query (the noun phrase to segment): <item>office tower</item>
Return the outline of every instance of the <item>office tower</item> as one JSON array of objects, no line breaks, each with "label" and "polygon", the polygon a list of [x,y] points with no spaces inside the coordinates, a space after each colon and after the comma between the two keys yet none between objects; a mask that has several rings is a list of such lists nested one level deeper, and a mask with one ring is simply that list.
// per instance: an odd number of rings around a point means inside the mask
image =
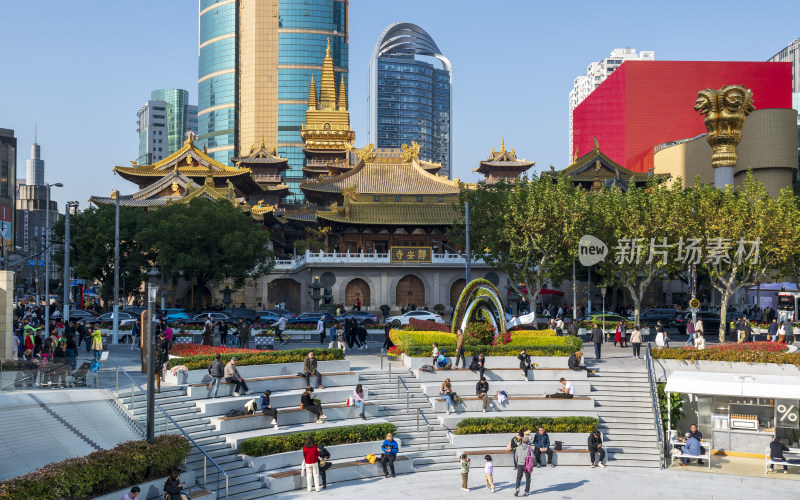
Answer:
[{"label": "office tower", "polygon": [[319,82],[323,66],[319,54],[324,54],[329,39],[337,80],[348,79],[348,0],[200,0],[199,27],[198,108],[198,143],[205,143],[210,156],[223,163],[230,163],[230,158],[247,154],[252,146],[264,143],[269,147],[276,146],[278,155],[288,160],[289,169],[282,173],[290,189],[289,203],[304,201],[299,186],[303,176],[303,144],[300,134],[307,106],[308,86],[313,76]]},{"label": "office tower", "polygon": [[186,132],[190,130],[197,132],[197,106],[188,105],[189,92],[182,89],[159,89],[151,92],[151,98],[138,110],[139,156],[137,161],[142,164],[150,164],[158,161],[170,155],[182,147]]},{"label": "office tower", "polygon": [[0,128],[0,232],[4,241],[3,255],[8,255],[8,249],[13,248],[13,234],[11,224],[15,204],[16,192],[15,186],[16,182],[16,172],[17,140],[12,129],[8,129]]},{"label": "office tower", "polygon": [[570,145],[569,150],[570,160],[574,157],[573,140],[573,110],[625,61],[632,60],[651,61],[655,59],[654,51],[641,51],[637,53],[636,48],[616,48],[611,52],[610,56],[600,61],[590,63],[587,67],[586,75],[580,75],[575,78],[573,90],[569,93],[569,137]]},{"label": "office tower", "polygon": [[385,29],[376,43],[370,63],[370,141],[380,148],[398,148],[404,143],[409,144],[413,141],[420,145],[420,157],[442,163],[441,175],[451,177],[452,130],[451,125],[453,76],[451,63],[442,53],[430,35],[418,26],[410,23],[395,23]]},{"label": "office tower", "polygon": [[792,63],[792,84],[793,92],[800,92],[800,38],[793,41],[768,60],[770,62],[788,62]]}]

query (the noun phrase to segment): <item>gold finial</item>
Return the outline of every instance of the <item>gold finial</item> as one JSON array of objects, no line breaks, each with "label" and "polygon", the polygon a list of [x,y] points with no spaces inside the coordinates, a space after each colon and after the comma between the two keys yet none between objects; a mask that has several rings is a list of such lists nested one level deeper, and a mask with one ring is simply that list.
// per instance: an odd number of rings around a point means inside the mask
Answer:
[{"label": "gold finial", "polygon": [[138,166],[138,164],[137,160],[130,160],[131,166],[134,167]]},{"label": "gold finial", "polygon": [[263,149],[265,148],[265,144],[263,136],[262,138],[262,142],[261,140],[260,148]]},{"label": "gold finial", "polygon": [[599,175],[601,164],[600,160],[597,160],[595,167],[594,178],[592,186],[590,191],[600,191],[602,186]]},{"label": "gold finial", "polygon": [[504,143],[504,138],[501,138],[501,153],[505,153],[506,151],[506,149]]},{"label": "gold finial", "polygon": [[577,146],[576,146],[574,151],[573,158],[572,162],[575,163],[577,160],[579,156],[579,150]]},{"label": "gold finial", "polygon": [[346,89],[345,84],[344,77],[342,74],[339,88],[338,105],[338,110],[342,111],[346,111],[348,106],[346,94]]},{"label": "gold finial", "polygon": [[117,190],[115,190],[111,192],[110,197],[114,200],[116,200],[119,194],[119,191]]},{"label": "gold finial", "polygon": [[326,57],[331,57],[331,56],[330,37],[327,38]]},{"label": "gold finial", "polygon": [[179,185],[178,185],[177,181],[173,181],[171,188],[173,192],[173,193],[177,194],[179,189]]},{"label": "gold finial", "polygon": [[594,143],[594,150],[595,152],[599,151],[599,143],[596,136],[595,135],[593,139]]},{"label": "gold finial", "polygon": [[369,163],[374,161],[376,156],[374,150],[374,144],[370,143],[369,145],[363,147],[358,153],[358,158],[365,163]]},{"label": "gold finial", "polygon": [[401,144],[403,163],[411,163],[414,159],[418,160],[420,152],[420,145],[413,140],[410,147],[406,144]]},{"label": "gold finial", "polygon": [[699,92],[694,109],[704,116],[704,124],[708,132],[706,139],[712,150],[712,167],[734,167],[737,162],[736,147],[741,140],[743,127],[747,116],[755,109],[752,91],[740,85],[723,86],[718,90],[706,89]]},{"label": "gold finial", "polygon": [[194,131],[190,129],[185,135],[186,135],[186,139],[184,143],[184,145],[193,145],[197,137],[197,135]]},{"label": "gold finial", "polygon": [[308,102],[309,109],[317,109],[317,96],[316,85],[313,74],[311,80],[309,87],[309,91]]},{"label": "gold finial", "polygon": [[336,110],[336,92],[335,73],[334,62],[331,56],[330,49],[330,44],[328,40],[328,48],[326,52],[326,56],[323,61],[322,75],[320,85],[319,110]]},{"label": "gold finial", "polygon": [[212,176],[206,176],[204,184],[207,187],[214,187],[214,181]]},{"label": "gold finial", "polygon": [[207,148],[207,144],[205,141],[203,144],[203,153],[207,155],[208,153]]}]

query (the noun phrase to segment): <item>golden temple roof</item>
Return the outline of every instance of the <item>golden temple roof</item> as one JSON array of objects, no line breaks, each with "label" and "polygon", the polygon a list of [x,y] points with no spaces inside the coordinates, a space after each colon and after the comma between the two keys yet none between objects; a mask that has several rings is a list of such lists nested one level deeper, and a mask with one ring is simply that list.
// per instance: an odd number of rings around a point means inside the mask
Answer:
[{"label": "golden temple roof", "polygon": [[492,148],[489,158],[480,162],[479,166],[472,171],[479,172],[485,175],[489,175],[489,173],[496,169],[505,169],[516,170],[521,173],[535,165],[535,161],[528,161],[524,159],[518,159],[513,148],[507,150],[504,143],[504,139],[501,139],[501,147],[499,153]]},{"label": "golden temple roof", "polygon": [[288,159],[278,155],[276,147],[273,145],[270,147],[266,147],[263,139],[260,146],[251,145],[249,153],[230,159],[238,167],[241,163],[248,164],[261,164],[273,166],[283,170],[288,169]]},{"label": "golden temple roof", "polygon": [[408,226],[449,226],[458,221],[460,217],[458,211],[454,208],[455,198],[449,203],[422,203],[366,202],[356,201],[347,203],[343,206],[327,211],[317,211],[316,216],[320,222],[330,222],[357,225]]}]

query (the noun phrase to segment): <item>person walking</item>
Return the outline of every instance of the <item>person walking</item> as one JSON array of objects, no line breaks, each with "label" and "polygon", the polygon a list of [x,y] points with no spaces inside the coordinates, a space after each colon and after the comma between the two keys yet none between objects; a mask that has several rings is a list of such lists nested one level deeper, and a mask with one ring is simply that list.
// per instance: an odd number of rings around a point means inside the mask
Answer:
[{"label": "person walking", "polygon": [[324,316],[320,316],[320,317],[317,322],[316,329],[317,327],[317,333],[319,336],[319,343],[322,344],[324,343],[326,335],[325,333]]},{"label": "person walking", "polygon": [[324,444],[320,442],[317,445],[319,456],[319,467],[320,475],[322,482],[322,489],[327,489],[327,477],[326,473],[328,469],[332,467],[330,460],[331,455],[329,451],[325,448]]},{"label": "person walking", "polygon": [[601,359],[601,350],[604,339],[603,333],[599,326],[596,323],[591,331],[590,338],[591,342],[594,344],[595,354],[596,359]]},{"label": "person walking", "polygon": [[314,400],[311,395],[313,392],[313,388],[307,387],[305,391],[301,394],[300,403],[300,408],[313,414],[316,418],[316,424],[322,424],[323,420],[328,418],[323,413],[321,404],[317,404]]},{"label": "person walking", "polygon": [[274,324],[275,334],[275,339],[282,342],[283,340],[283,333],[285,329],[287,324],[287,320],[284,316],[280,316],[279,320]]},{"label": "person walking", "polygon": [[345,330],[342,324],[337,324],[336,329],[336,337],[337,347],[342,349],[343,354],[346,350]]},{"label": "person walking", "polygon": [[154,372],[157,389],[156,393],[160,393],[161,378],[162,378],[164,370],[164,366],[169,360],[170,341],[166,339],[165,332],[162,331],[159,336],[159,340],[156,347],[156,353]]},{"label": "person walking", "polygon": [[446,401],[446,411],[448,415],[454,406],[452,398],[452,388],[450,379],[446,378],[442,383],[440,387],[440,392],[439,399]]},{"label": "person walking", "polygon": [[468,478],[470,465],[471,461],[466,453],[463,453],[460,457],[460,467],[462,479],[461,491],[470,491],[468,487]]},{"label": "person walking", "polygon": [[573,319],[569,324],[568,329],[568,334],[572,336],[576,336],[577,337],[579,333],[579,324],[577,320]]},{"label": "person walking", "polygon": [[229,328],[227,322],[223,321],[218,322],[218,330],[220,334],[220,346],[227,346],[227,340]]},{"label": "person walking", "polygon": [[209,346],[213,346],[213,339],[214,327],[211,314],[209,314],[204,324],[204,329],[202,335],[202,345]]},{"label": "person walking", "polygon": [[466,368],[466,365],[464,351],[464,347],[465,341],[463,329],[459,328],[457,329],[456,350],[456,358],[454,363],[454,367],[457,368],[458,366],[459,360],[461,360],[462,368]]},{"label": "person walking", "polygon": [[353,405],[358,406],[360,410],[360,417],[364,420],[366,420],[365,413],[365,395],[363,389],[362,384],[358,384],[355,388],[352,395],[352,399]]},{"label": "person walking", "polygon": [[93,358],[96,360],[100,360],[103,348],[102,337],[102,333],[97,324],[96,323],[92,325],[92,346]]},{"label": "person walking", "polygon": [[492,457],[488,454],[484,456],[485,461],[484,474],[486,488],[494,493],[495,489],[493,478],[493,464]]},{"label": "person walking", "polygon": [[131,343],[130,350],[140,347],[140,340],[141,328],[140,319],[137,318],[134,324],[131,329]]},{"label": "person walking", "polygon": [[690,318],[686,323],[686,332],[688,336],[685,344],[686,346],[693,345],[696,337],[695,331],[695,327]]},{"label": "person walking", "polygon": [[241,376],[236,366],[237,358],[233,356],[230,361],[225,366],[224,371],[225,381],[235,385],[233,396],[237,398],[240,394],[240,389],[244,389],[244,394],[249,394],[250,392],[245,381]]},{"label": "person walking", "polygon": [[527,354],[525,349],[522,349],[517,357],[520,362],[520,369],[522,369],[525,380],[528,380],[528,372],[531,368],[531,358],[529,354]]},{"label": "person walking", "polygon": [[640,351],[642,340],[642,335],[641,330],[639,326],[634,326],[632,332],[630,341],[632,346],[633,356],[637,358],[641,360]]},{"label": "person walking", "polygon": [[67,362],[73,372],[76,368],[77,356],[77,346],[75,340],[74,335],[69,335],[66,340],[65,351],[67,359]]},{"label": "person walking", "polygon": [[614,343],[615,348],[619,342],[619,347],[626,347],[623,345],[625,342],[625,337],[624,328],[621,321],[619,321],[616,326],[615,332]]},{"label": "person walking", "polygon": [[386,324],[384,328],[385,339],[381,350],[384,355],[393,345],[394,345],[390,338],[391,326],[390,324]]},{"label": "person walking", "polygon": [[316,445],[315,445],[313,437],[309,436],[306,441],[302,451],[304,459],[304,465],[308,492],[312,492],[312,479],[313,477],[314,488],[318,493],[321,489],[320,482],[319,459],[319,451]]},{"label": "person walking", "polygon": [[489,389],[489,385],[485,378],[486,377],[481,377],[480,381],[476,383],[476,395],[482,402],[482,412],[486,413],[486,408],[490,405],[488,394]]},{"label": "person walking", "polygon": [[392,478],[396,477],[394,465],[399,449],[398,443],[393,438],[393,434],[388,433],[382,444],[382,454],[380,462],[384,473],[385,478],[389,478],[389,472],[387,468],[388,465]]},{"label": "person walking", "polygon": [[367,339],[368,334],[366,328],[363,323],[357,325],[356,333],[359,344],[360,344],[359,349],[364,350],[368,350]]},{"label": "person walking", "polygon": [[749,318],[745,317],[743,320],[743,342],[748,343],[752,341],[752,327]]},{"label": "person walking", "polygon": [[213,398],[217,398],[220,382],[224,376],[224,366],[221,361],[221,355],[217,353],[208,368],[208,372],[212,379],[208,386],[210,391],[213,391]]},{"label": "person walking", "polygon": [[251,331],[251,327],[249,322],[245,322],[244,319],[239,319],[239,335],[242,348],[249,348],[249,342]]},{"label": "person walking", "polygon": [[669,339],[666,332],[661,320],[658,320],[656,327],[656,335],[655,342],[659,349],[669,348],[669,342],[668,344]]},{"label": "person walking", "polygon": [[313,351],[309,351],[307,358],[304,359],[303,370],[303,375],[305,379],[307,386],[310,386],[310,377],[315,375],[317,382],[317,388],[322,389],[323,387],[321,383],[321,374],[317,370],[317,360],[314,356]]},{"label": "person walking", "polygon": [[279,429],[277,418],[278,413],[276,409],[272,408],[270,404],[270,399],[271,391],[267,389],[261,396],[259,404],[260,404],[262,413],[267,418],[272,417],[271,425],[273,425],[275,430]]},{"label": "person walking", "polygon": [[778,327],[777,320],[773,318],[767,330],[767,340],[772,340],[770,341],[777,342],[777,337]]},{"label": "person walking", "polygon": [[[528,496],[530,491],[531,481],[531,474],[533,462],[528,436],[525,436],[514,452],[514,455],[517,471],[514,496],[519,496],[521,482],[524,474],[525,478],[525,490],[524,495]],[[531,461],[527,459],[531,457]]]},{"label": "person walking", "polygon": [[606,467],[603,463],[606,454],[602,444],[602,438],[598,430],[593,431],[588,438],[588,449],[590,456],[591,468],[599,467],[604,468]]},{"label": "person walking", "polygon": [[776,342],[782,343],[786,344],[785,322],[781,322],[778,328],[777,333],[777,337]]}]

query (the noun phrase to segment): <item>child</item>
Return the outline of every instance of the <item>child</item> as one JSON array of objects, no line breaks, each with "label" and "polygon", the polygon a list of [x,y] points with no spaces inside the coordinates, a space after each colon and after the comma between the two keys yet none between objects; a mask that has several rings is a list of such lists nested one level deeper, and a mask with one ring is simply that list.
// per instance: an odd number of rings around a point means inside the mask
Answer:
[{"label": "child", "polygon": [[470,460],[465,452],[460,458],[460,463],[462,479],[462,484],[461,491],[469,491],[468,484],[468,476],[470,464]]},{"label": "child", "polygon": [[485,480],[486,488],[491,490],[493,494],[495,490],[493,480],[493,466],[492,457],[489,455],[485,455]]},{"label": "child", "polygon": [[438,343],[433,342],[432,347],[432,364],[435,368],[437,360],[437,359],[439,355]]}]

